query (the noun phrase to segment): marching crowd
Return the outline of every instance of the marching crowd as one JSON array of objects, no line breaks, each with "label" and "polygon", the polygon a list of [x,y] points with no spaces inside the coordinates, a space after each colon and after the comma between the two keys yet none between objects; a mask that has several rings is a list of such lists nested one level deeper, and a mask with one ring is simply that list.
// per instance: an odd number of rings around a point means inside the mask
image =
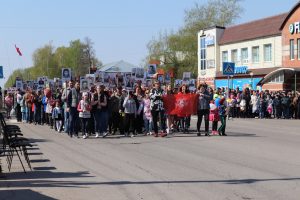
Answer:
[{"label": "marching crowd", "polygon": [[[46,124],[58,132],[65,132],[71,137],[79,137],[79,132],[84,140],[90,136],[101,137],[118,134],[133,137],[139,134],[159,136],[164,137],[177,131],[186,133],[190,131],[191,115],[179,116],[167,113],[165,107],[163,99],[165,95],[174,94],[180,94],[197,93],[197,136],[203,134],[206,136],[215,135],[226,136],[226,118],[255,118],[300,119],[300,97],[298,93],[290,92],[272,92],[266,91],[262,92],[251,90],[247,88],[240,92],[239,88],[227,91],[223,88],[218,88],[214,90],[204,83],[199,86],[196,91],[189,91],[188,86],[183,85],[179,88],[175,89],[168,85],[162,89],[160,82],[156,81],[151,89],[141,85],[137,85],[133,91],[128,91],[120,86],[113,89],[106,88],[104,85],[100,85],[92,87],[89,92],[81,92],[79,82],[69,81],[68,86],[64,89],[56,88],[53,92],[48,88],[44,90],[33,91],[29,89],[25,91],[19,90],[14,93],[4,92],[5,97],[4,102],[7,112],[7,117],[10,118],[10,113],[14,110],[18,122],[40,125]],[[203,119],[205,126],[204,132],[200,130]],[[209,120],[212,125],[211,132],[209,129]],[[221,124],[217,124],[220,120]]]}]

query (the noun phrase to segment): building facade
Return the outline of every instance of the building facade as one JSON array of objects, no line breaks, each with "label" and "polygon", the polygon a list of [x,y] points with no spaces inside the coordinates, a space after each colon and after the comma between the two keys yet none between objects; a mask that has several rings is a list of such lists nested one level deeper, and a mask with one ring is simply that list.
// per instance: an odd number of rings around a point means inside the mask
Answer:
[{"label": "building facade", "polygon": [[[283,90],[289,90],[300,89],[298,71],[300,71],[300,3],[297,3],[290,12],[230,27],[214,27],[202,30],[198,34],[198,78],[200,82],[205,82],[215,88],[218,87],[243,88],[248,87],[254,89]],[[223,75],[223,62],[235,62],[235,71],[233,76],[228,77]]]}]

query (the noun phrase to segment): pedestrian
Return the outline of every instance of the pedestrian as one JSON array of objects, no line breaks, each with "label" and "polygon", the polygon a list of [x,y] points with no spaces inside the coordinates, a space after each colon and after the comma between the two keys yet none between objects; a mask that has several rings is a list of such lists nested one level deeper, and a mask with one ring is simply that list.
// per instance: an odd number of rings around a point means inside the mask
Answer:
[{"label": "pedestrian", "polygon": [[165,122],[165,113],[164,106],[162,98],[164,92],[161,88],[161,85],[159,81],[156,81],[155,84],[154,88],[151,90],[150,95],[150,103],[151,113],[153,121],[153,126],[155,135],[153,136],[158,137],[158,121],[160,121],[160,130],[161,128],[160,136],[163,137],[167,136]]},{"label": "pedestrian", "polygon": [[62,128],[63,112],[61,106],[61,104],[59,100],[57,100],[56,103],[55,108],[54,108],[52,113],[52,117],[55,121],[56,130],[59,132],[61,132]]},{"label": "pedestrian", "polygon": [[88,123],[89,120],[91,116],[91,112],[90,114],[91,108],[92,108],[89,100],[89,96],[87,92],[85,92],[81,95],[83,96],[78,105],[77,109],[79,113],[79,117],[81,122],[82,134],[82,138],[85,139],[88,137],[87,131]]},{"label": "pedestrian", "polygon": [[[201,132],[200,130],[203,117],[204,117],[205,125],[205,136],[209,136],[209,109],[210,97],[211,97],[204,86],[205,85],[200,85],[198,88],[197,94],[199,95],[198,100],[198,105],[197,114],[198,118],[197,123],[197,136],[201,136]],[[219,96],[220,95],[216,96],[213,98],[218,98]]]},{"label": "pedestrian", "polygon": [[149,95],[150,91],[148,90],[146,90],[145,93],[145,97],[143,99],[143,116],[145,132],[145,135],[152,135],[152,120],[150,104],[150,100]]},{"label": "pedestrian", "polygon": [[221,135],[223,136],[227,136],[226,132],[225,134],[226,126],[226,105],[224,104],[225,100],[225,98],[221,98],[223,99],[220,99],[218,109],[221,122],[221,126],[219,127],[218,132],[221,137]]},{"label": "pedestrian", "polygon": [[7,115],[7,119],[10,119],[11,117],[11,112],[13,108],[13,97],[11,93],[8,93],[6,97],[5,98],[5,103]]},{"label": "pedestrian", "polygon": [[216,135],[218,134],[218,130],[216,129],[218,129],[219,113],[218,109],[216,105],[212,99],[209,105],[210,106],[210,110],[209,119],[212,123],[212,135]]},{"label": "pedestrian", "polygon": [[136,103],[134,99],[134,95],[133,92],[130,91],[128,95],[123,104],[125,111],[124,109],[125,115],[125,136],[129,136],[130,132],[131,134],[132,132],[131,137],[133,137],[135,136],[134,124],[136,116],[137,110]]}]

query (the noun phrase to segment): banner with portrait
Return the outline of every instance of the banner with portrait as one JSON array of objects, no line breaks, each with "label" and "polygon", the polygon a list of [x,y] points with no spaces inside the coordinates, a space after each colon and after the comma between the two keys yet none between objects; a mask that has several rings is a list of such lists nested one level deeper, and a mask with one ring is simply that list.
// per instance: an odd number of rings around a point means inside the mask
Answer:
[{"label": "banner with portrait", "polygon": [[80,79],[80,91],[82,92],[86,92],[90,91],[90,86],[89,79],[87,79],[83,77],[83,78]]},{"label": "banner with portrait", "polygon": [[157,66],[156,64],[149,64],[147,68],[147,79],[150,79],[156,74]]},{"label": "banner with portrait", "polygon": [[71,68],[62,68],[61,77],[62,75],[62,82],[66,82],[71,80]]}]

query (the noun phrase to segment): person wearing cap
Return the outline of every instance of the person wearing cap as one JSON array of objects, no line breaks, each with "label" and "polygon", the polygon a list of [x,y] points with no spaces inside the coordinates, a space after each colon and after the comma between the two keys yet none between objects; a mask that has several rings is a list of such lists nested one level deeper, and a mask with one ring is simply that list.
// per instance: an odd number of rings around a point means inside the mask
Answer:
[{"label": "person wearing cap", "polygon": [[166,131],[165,122],[165,117],[164,106],[162,98],[164,92],[161,88],[160,82],[158,81],[156,81],[153,89],[151,90],[150,95],[150,105],[151,113],[153,121],[154,135],[156,137],[158,137],[158,120],[160,120],[161,135],[161,137],[165,137],[167,135]]}]

